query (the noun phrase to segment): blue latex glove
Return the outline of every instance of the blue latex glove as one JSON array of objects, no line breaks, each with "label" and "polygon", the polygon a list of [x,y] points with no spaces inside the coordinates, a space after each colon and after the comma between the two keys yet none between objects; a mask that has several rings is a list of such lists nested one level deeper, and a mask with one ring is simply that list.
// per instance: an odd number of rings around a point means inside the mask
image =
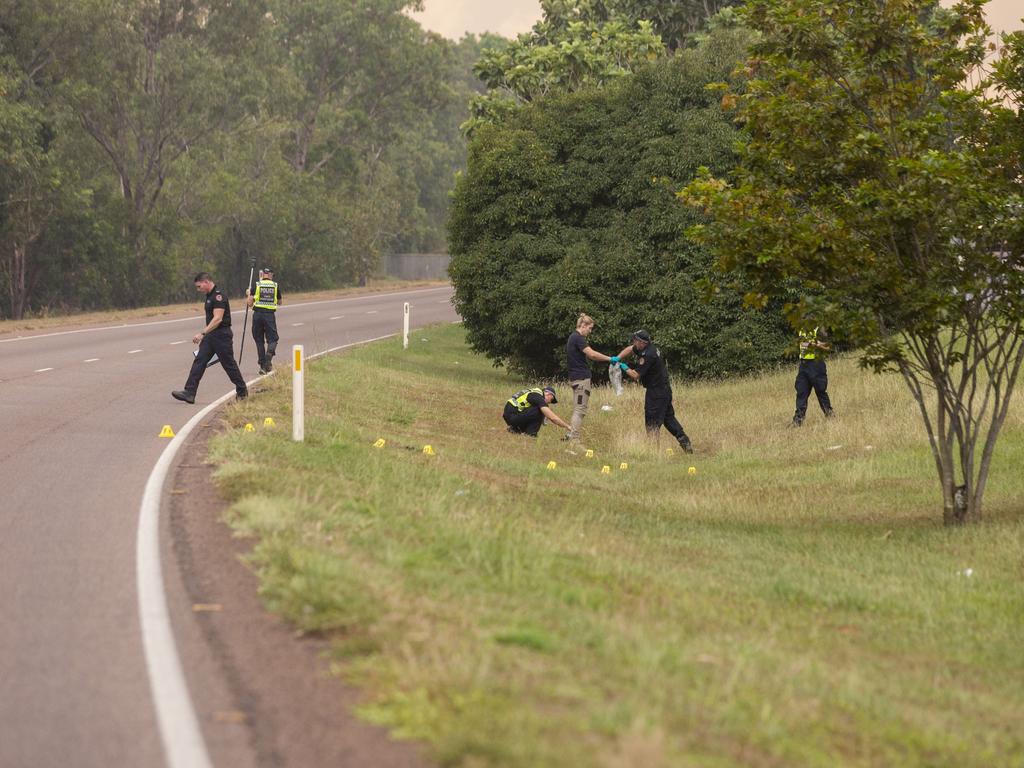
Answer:
[{"label": "blue latex glove", "polygon": [[624,372],[629,370],[629,366],[627,364],[623,362],[619,362],[618,364],[621,370]]},{"label": "blue latex glove", "polygon": [[617,364],[620,362],[620,358],[617,356],[614,356],[610,357],[610,363],[613,365]]}]

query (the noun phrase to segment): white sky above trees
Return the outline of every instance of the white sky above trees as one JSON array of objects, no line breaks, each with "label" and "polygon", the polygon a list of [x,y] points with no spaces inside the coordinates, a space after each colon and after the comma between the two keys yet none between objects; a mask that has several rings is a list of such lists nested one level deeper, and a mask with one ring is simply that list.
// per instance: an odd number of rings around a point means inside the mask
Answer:
[{"label": "white sky above trees", "polygon": [[[414,15],[423,26],[452,39],[458,39],[467,31],[479,34],[488,30],[510,38],[528,30],[541,16],[539,0],[424,0],[425,10]],[[997,32],[1019,29],[1023,26],[1021,19],[1024,15],[1024,4],[1019,0],[990,0],[987,11],[989,22]],[[953,0],[943,0],[948,4]]]}]

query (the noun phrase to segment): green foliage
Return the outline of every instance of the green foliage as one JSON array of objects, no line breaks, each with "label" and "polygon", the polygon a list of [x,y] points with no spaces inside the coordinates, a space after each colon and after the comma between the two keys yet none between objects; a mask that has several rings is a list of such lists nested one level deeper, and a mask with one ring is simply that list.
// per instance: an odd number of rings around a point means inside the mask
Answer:
[{"label": "green foliage", "polygon": [[[713,248],[722,268],[756,286],[751,302],[778,295],[784,286],[797,284],[806,297],[787,308],[794,325],[808,316],[839,329],[865,348],[864,364],[875,370],[899,370],[915,395],[934,449],[948,521],[957,522],[979,515],[988,465],[1024,355],[1020,324],[1024,306],[1024,195],[1019,101],[1007,103],[990,98],[978,78],[985,56],[984,0],[965,0],[948,11],[930,0],[878,4],[823,0],[750,0],[744,17],[761,35],[747,67],[752,76],[745,93],[727,94],[750,138],[742,147],[740,167],[724,181],[708,170],[683,196],[712,215],[713,222],[693,230],[696,240]],[[1008,57],[996,66],[997,85],[1007,96],[1020,98],[1020,39],[1009,38]],[[967,504],[954,499],[957,485],[966,485]]]},{"label": "green foliage", "polygon": [[731,166],[736,132],[726,121],[708,84],[728,77],[748,38],[740,31],[720,31],[699,47],[653,63],[611,87],[550,98],[526,107],[505,124],[482,126],[470,142],[468,170],[456,185],[449,232],[456,300],[474,349],[525,374],[547,376],[564,373],[564,343],[580,311],[594,315],[598,325],[590,339],[596,348],[618,352],[633,330],[643,326],[653,333],[675,372],[698,376],[713,376],[754,369],[779,359],[788,340],[781,322],[742,311],[740,292],[724,289],[706,303],[694,284],[711,269],[711,255],[685,238],[684,230],[700,219],[676,201],[674,190],[705,164],[724,170]]}]

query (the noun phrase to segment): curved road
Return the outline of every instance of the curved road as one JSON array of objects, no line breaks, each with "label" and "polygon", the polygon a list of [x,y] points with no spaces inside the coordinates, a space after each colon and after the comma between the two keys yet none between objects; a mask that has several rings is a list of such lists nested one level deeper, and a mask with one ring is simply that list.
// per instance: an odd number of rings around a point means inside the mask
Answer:
[{"label": "curved road", "polygon": [[[173,401],[169,392],[182,386],[192,359],[190,337],[202,327],[201,304],[196,316],[102,328],[51,331],[17,337],[0,335],[0,674],[0,767],[15,768],[163,767],[166,763],[155,716],[140,632],[136,586],[136,528],[145,482],[167,442],[157,437],[164,423],[177,430],[205,405],[233,389],[219,365],[207,370],[194,406]],[[448,286],[385,294],[373,294],[282,306],[277,317],[281,341],[278,360],[288,361],[291,344],[304,344],[308,354],[401,331],[403,302],[410,301],[413,327],[458,319],[450,303],[452,289]],[[252,338],[246,339],[242,370],[247,379],[255,378],[256,362]],[[233,311],[236,355],[239,349],[243,311]]]}]

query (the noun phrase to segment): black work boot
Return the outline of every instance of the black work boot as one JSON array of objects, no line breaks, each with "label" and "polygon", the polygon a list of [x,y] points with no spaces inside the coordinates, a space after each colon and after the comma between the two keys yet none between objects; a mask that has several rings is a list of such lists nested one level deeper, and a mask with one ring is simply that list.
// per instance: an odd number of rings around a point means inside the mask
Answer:
[{"label": "black work boot", "polygon": [[173,398],[190,404],[194,404],[196,396],[184,390],[176,390],[171,393]]},{"label": "black work boot", "polygon": [[681,449],[686,453],[691,455],[694,451],[691,442],[687,435],[685,435],[678,440]]}]

